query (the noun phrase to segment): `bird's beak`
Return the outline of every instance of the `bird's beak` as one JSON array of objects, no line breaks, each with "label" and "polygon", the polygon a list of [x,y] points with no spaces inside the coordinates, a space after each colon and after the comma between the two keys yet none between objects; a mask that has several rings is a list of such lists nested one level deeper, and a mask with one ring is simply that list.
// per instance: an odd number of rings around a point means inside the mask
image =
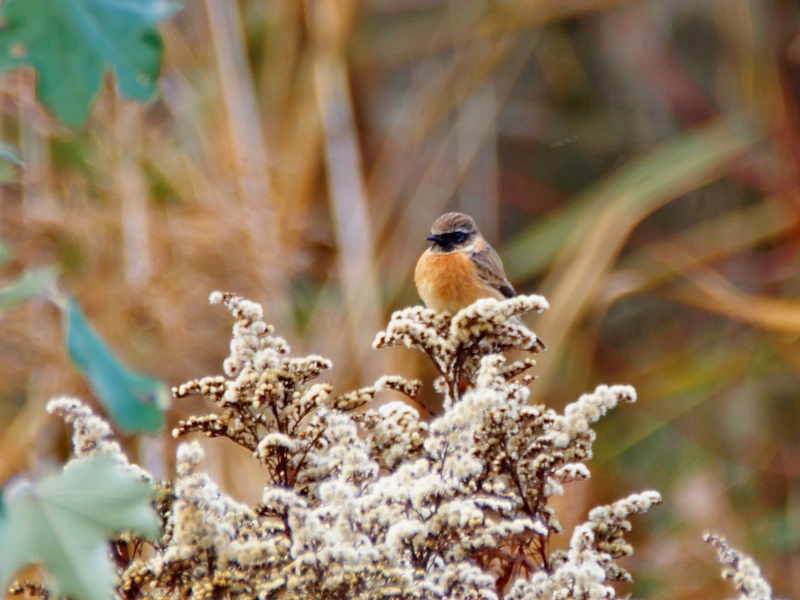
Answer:
[{"label": "bird's beak", "polygon": [[438,235],[432,234],[425,239],[428,241],[435,242],[441,242],[441,237]]}]

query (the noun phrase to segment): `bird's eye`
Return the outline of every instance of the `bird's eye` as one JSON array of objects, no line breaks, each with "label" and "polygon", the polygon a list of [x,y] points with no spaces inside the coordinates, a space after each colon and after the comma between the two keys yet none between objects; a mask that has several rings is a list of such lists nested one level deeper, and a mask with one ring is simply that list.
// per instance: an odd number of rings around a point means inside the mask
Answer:
[{"label": "bird's eye", "polygon": [[457,231],[453,233],[453,238],[456,243],[462,243],[467,237],[466,233],[459,231]]}]

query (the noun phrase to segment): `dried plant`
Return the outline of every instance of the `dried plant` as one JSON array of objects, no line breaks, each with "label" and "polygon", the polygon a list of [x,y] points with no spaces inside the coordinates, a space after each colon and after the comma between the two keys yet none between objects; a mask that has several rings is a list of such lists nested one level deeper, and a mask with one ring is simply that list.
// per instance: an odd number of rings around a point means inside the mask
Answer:
[{"label": "dried plant", "polygon": [[[508,365],[500,352],[511,349],[537,351],[544,345],[516,319],[519,315],[548,307],[543,298],[535,296],[480,301],[451,318],[418,308],[399,311],[376,341],[378,347],[402,343],[428,353],[441,372],[439,388],[446,396],[445,413],[426,424],[415,409],[399,401],[361,411],[381,389],[390,388],[415,397],[420,384],[386,376],[372,386],[334,397],[328,384],[312,383],[331,363],[318,356],[294,358],[285,340],[273,336],[259,305],[230,294],[214,293],[212,303],[224,303],[237,319],[223,375],[191,381],[174,389],[176,398],[200,395],[219,407],[219,411],[188,419],[174,429],[176,438],[195,433],[227,438],[250,451],[270,475],[259,506],[251,507],[231,499],[200,467],[203,453],[196,441],[179,445],[175,480],[160,485],[164,493],[157,505],[164,522],[163,538],[145,553],[140,540],[112,543],[121,598],[445,598],[582,599],[615,597],[610,582],[632,580],[616,560],[633,552],[623,536],[632,528],[628,518],[662,502],[658,492],[646,491],[589,511],[588,520],[574,529],[568,551],[551,551],[551,539],[563,531],[549,499],[564,492],[564,484],[588,478],[594,438],[591,425],[620,402],[636,402],[636,392],[629,386],[601,386],[566,407],[562,415],[542,405],[528,405],[531,359]],[[96,453],[121,454],[106,424],[78,401],[61,399],[50,407],[73,425],[76,458]],[[753,573],[742,558],[717,541],[733,571]],[[753,586],[733,576],[740,591]],[[17,593],[38,589],[18,583]]]},{"label": "dried plant", "polygon": [[[474,383],[482,357],[510,350],[538,352],[547,347],[536,336],[520,322],[517,315],[535,311],[540,313],[548,309],[548,302],[541,296],[518,296],[501,302],[490,298],[480,300],[461,311],[454,317],[422,307],[411,307],[394,313],[386,330],[378,335],[373,346],[379,348],[401,345],[418,348],[429,356],[441,374],[441,378],[436,382],[437,390],[445,395],[445,407],[449,405]],[[531,359],[503,367],[503,376],[508,380],[522,374],[537,363]],[[522,377],[521,384],[525,385],[534,379],[530,376]]]},{"label": "dried plant", "polygon": [[739,600],[770,600],[772,596],[771,586],[763,577],[759,567],[752,558],[743,554],[728,544],[725,538],[710,534],[705,534],[704,540],[717,548],[720,562],[725,566],[722,572],[723,578],[732,580],[736,590],[740,592]]}]

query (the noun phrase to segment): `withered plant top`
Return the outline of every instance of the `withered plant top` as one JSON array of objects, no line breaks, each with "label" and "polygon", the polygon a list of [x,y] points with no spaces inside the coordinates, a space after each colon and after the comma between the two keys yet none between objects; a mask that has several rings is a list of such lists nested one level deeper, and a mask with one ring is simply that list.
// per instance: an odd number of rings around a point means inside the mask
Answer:
[{"label": "withered plant top", "polygon": [[373,386],[333,397],[328,383],[309,384],[332,366],[330,360],[314,355],[298,358],[289,356],[290,348],[284,339],[272,335],[273,327],[263,322],[262,306],[233,295],[216,292],[211,297],[212,304],[224,303],[238,320],[234,325],[230,356],[224,360],[225,376],[213,376],[191,381],[173,389],[174,397],[202,396],[219,406],[223,411],[192,418],[180,423],[173,432],[175,438],[194,432],[201,432],[210,437],[226,437],[249,450],[265,465],[274,484],[289,488],[306,489],[316,478],[315,454],[326,447],[327,411],[351,411],[369,403],[381,389],[390,388],[414,397],[419,389],[419,383],[406,381],[400,377],[383,377]]},{"label": "withered plant top", "polygon": [[[331,363],[320,356],[292,357],[285,341],[272,335],[259,306],[230,294],[213,294],[212,303],[224,303],[237,319],[224,375],[191,381],[173,390],[178,398],[200,394],[219,406],[220,412],[191,418],[174,429],[177,437],[193,432],[228,438],[251,451],[271,475],[260,505],[249,513],[243,507],[213,508],[223,494],[197,469],[199,449],[182,450],[174,513],[181,515],[174,528],[181,556],[196,556],[204,544],[215,547],[216,568],[269,571],[258,588],[280,597],[490,597],[548,593],[560,586],[580,594],[610,594],[606,580],[626,580],[629,576],[613,560],[632,551],[621,537],[630,525],[625,518],[661,501],[655,492],[636,495],[594,514],[575,534],[570,552],[550,552],[548,541],[562,530],[548,499],[563,492],[563,484],[590,476],[585,464],[595,436],[589,425],[622,401],[635,402],[635,392],[628,386],[601,387],[569,406],[563,416],[543,406],[526,405],[533,359],[507,364],[500,353],[508,350],[541,351],[545,345],[518,320],[523,313],[546,310],[547,302],[539,295],[480,301],[452,317],[419,307],[398,311],[374,343],[377,348],[401,344],[424,351],[442,374],[437,386],[445,396],[445,414],[430,423],[421,422],[417,410],[399,401],[357,414],[352,411],[369,403],[386,386],[416,397],[420,384],[385,376],[373,386],[333,397],[329,384],[313,382]],[[226,523],[226,513],[239,514],[236,521],[209,533],[209,513]],[[181,528],[196,521],[186,515],[193,509],[203,523],[188,534]],[[246,545],[238,532],[247,529]]]},{"label": "withered plant top", "polygon": [[[490,298],[480,300],[451,317],[447,314],[421,307],[411,307],[394,313],[386,330],[378,334],[373,344],[376,349],[400,345],[421,350],[429,356],[441,374],[441,378],[437,383],[437,390],[444,394],[446,406],[462,395],[467,388],[474,384],[481,357],[513,350],[519,350],[534,353],[546,349],[545,344],[530,330],[523,325],[517,317],[528,312],[542,312],[549,307],[544,297],[534,295],[516,297],[500,301]],[[532,358],[504,368],[506,378],[510,379],[525,372],[536,363]],[[521,383],[525,385],[534,379],[528,375]]]},{"label": "withered plant top", "polygon": [[[509,599],[520,600],[613,598],[612,581],[630,581],[630,576],[615,560],[633,552],[623,535],[632,527],[628,519],[662,501],[657,491],[644,492],[592,510],[586,522],[574,529],[567,551],[551,551],[551,539],[563,531],[549,499],[565,492],[564,484],[586,478],[595,438],[591,424],[621,402],[635,402],[636,394],[630,386],[601,386],[566,407],[562,415],[542,405],[528,405],[531,360],[508,365],[500,352],[511,349],[537,351],[544,345],[516,319],[524,312],[546,309],[546,301],[536,296],[481,301],[451,318],[418,307],[399,311],[376,341],[377,348],[401,343],[429,354],[442,375],[439,387],[446,396],[445,413],[426,424],[413,407],[399,401],[356,413],[386,387],[415,397],[420,384],[385,376],[373,386],[333,397],[329,384],[312,382],[331,364],[321,356],[292,357],[285,341],[273,335],[258,305],[230,294],[214,293],[211,302],[225,304],[237,319],[223,375],[199,379],[174,388],[175,397],[202,396],[218,406],[218,412],[191,418],[175,427],[176,438],[195,432],[228,439],[248,449],[270,474],[259,505],[251,508],[228,497],[200,467],[203,454],[197,442],[179,445],[176,480],[160,484],[167,496],[158,505],[164,521],[164,537],[145,554],[140,541],[117,541],[111,546],[120,576],[119,595],[124,598],[290,598]],[[51,407],[75,427],[76,456],[110,452],[125,460],[105,423],[76,400],[59,400]],[[737,585],[746,598],[765,598],[750,568]],[[735,574],[743,571],[745,560],[728,552],[723,558]],[[18,593],[40,589],[23,583],[14,588]]]}]

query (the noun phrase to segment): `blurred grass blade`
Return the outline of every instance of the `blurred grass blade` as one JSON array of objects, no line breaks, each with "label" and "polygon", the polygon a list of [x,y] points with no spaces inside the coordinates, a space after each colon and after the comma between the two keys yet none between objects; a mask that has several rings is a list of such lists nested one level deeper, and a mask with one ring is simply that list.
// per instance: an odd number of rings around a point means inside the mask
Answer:
[{"label": "blurred grass blade", "polygon": [[649,245],[620,261],[620,265],[608,279],[600,303],[606,308],[625,295],[636,293],[661,285],[693,268],[789,233],[800,225],[800,217],[794,209],[779,198],[769,198],[754,206],[736,209],[693,227],[686,231]]},{"label": "blurred grass blade", "polygon": [[13,257],[13,253],[10,247],[4,241],[0,241],[0,266],[7,264]]},{"label": "blurred grass blade", "polygon": [[48,421],[47,414],[42,403],[28,397],[23,407],[15,414],[13,418],[0,432],[0,484],[3,484],[11,477],[27,468],[29,458],[28,453]]},{"label": "blurred grass blade", "polygon": [[55,282],[58,274],[58,269],[49,265],[48,267],[27,270],[20,275],[12,284],[0,290],[0,310],[8,310],[33,298],[41,294]]},{"label": "blurred grass blade", "polygon": [[382,324],[381,302],[374,259],[374,242],[369,220],[366,190],[364,186],[361,154],[355,129],[355,121],[345,63],[339,56],[319,57],[315,69],[315,81],[320,117],[323,127],[326,170],[334,228],[340,255],[339,271],[353,338],[353,349],[357,362],[354,368],[362,370],[362,381],[372,380],[382,372],[386,357],[379,357],[370,352],[370,340]]},{"label": "blurred grass blade", "polygon": [[689,285],[680,287],[667,293],[668,298],[718,314],[765,330],[796,335],[800,333],[800,301],[788,299],[749,295],[740,291],[726,279],[709,269],[705,269],[701,272],[689,276]]},{"label": "blurred grass blade", "polygon": [[141,432],[153,434],[161,430],[164,424],[163,410],[168,407],[169,398],[165,384],[160,380],[139,375],[125,368],[94,330],[90,326],[74,297],[69,299],[66,317],[66,342],[69,355],[91,384],[93,391],[102,402],[117,425],[128,433]]},{"label": "blurred grass blade", "polygon": [[539,221],[507,243],[501,253],[510,281],[523,281],[541,274],[560,253],[559,262],[563,263],[582,246],[586,236],[605,207],[614,202],[616,209],[629,215],[622,221],[635,223],[660,206],[713,180],[718,169],[745,151],[753,141],[753,134],[740,122],[731,120],[716,123],[695,132],[682,134],[640,158],[629,163],[581,196],[565,209],[546,219]]},{"label": "blurred grass blade", "polygon": [[253,78],[248,59],[246,38],[238,3],[206,0],[205,4],[225,109],[225,124],[231,136],[233,156],[242,202],[237,208],[249,238],[247,242],[252,251],[260,286],[271,291],[265,298],[265,307],[269,319],[280,328],[287,328],[289,310],[286,304],[287,290],[285,252],[282,240],[270,165],[270,152],[263,130]]},{"label": "blurred grass blade", "polygon": [[12,145],[6,142],[0,142],[0,159],[3,159],[12,162],[18,166],[23,167],[24,164],[18,150]]},{"label": "blurred grass blade", "polygon": [[615,260],[627,241],[630,234],[643,218],[667,203],[718,178],[726,165],[746,151],[754,141],[754,135],[739,121],[723,121],[711,124],[700,130],[680,135],[640,159],[633,161],[610,176],[581,200],[587,206],[574,226],[541,289],[550,299],[552,310],[541,317],[537,326],[537,333],[548,345],[550,352],[541,362],[539,373],[544,385],[536,386],[534,394],[544,393],[571,330],[583,316],[602,288]]},{"label": "blurred grass blade", "polygon": [[447,3],[442,3],[443,8],[431,10],[384,26],[380,17],[373,20],[367,19],[365,25],[358,30],[351,44],[351,52],[356,68],[385,67],[400,64],[438,51],[536,28],[557,20],[573,18],[587,13],[604,10],[637,1],[633,0],[582,0],[578,2],[566,2],[562,0],[541,0],[537,2],[526,0],[513,0],[499,3],[487,3],[486,10],[474,10],[483,3],[469,3],[471,10],[451,10]]},{"label": "blurred grass blade", "polygon": [[554,260],[574,227],[590,206],[591,197],[582,197],[548,218],[541,219],[513,238],[501,248],[500,253],[508,277],[512,282],[524,281],[542,274]]}]

